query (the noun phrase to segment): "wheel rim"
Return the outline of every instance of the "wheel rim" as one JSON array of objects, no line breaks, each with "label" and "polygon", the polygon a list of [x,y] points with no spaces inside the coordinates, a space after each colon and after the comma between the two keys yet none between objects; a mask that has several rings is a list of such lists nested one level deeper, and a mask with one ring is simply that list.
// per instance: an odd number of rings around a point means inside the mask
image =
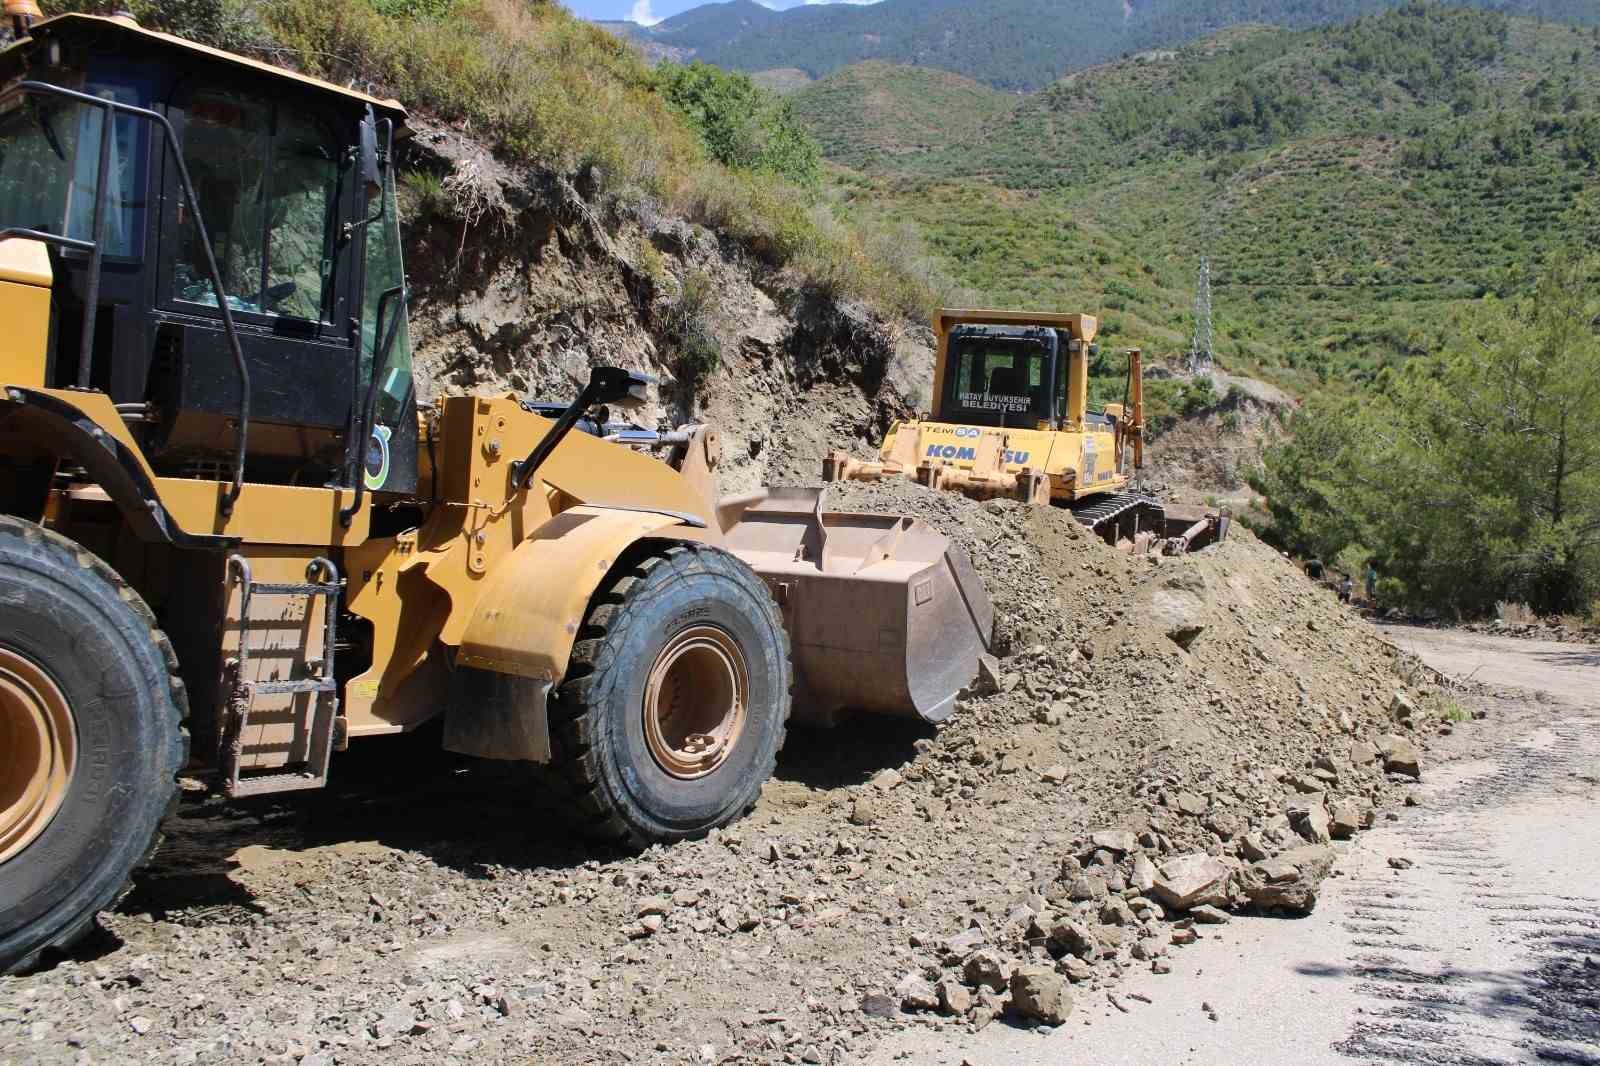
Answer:
[{"label": "wheel rim", "polygon": [[643,704],[644,735],[652,757],[665,772],[678,779],[691,780],[704,777],[722,766],[737,745],[747,720],[748,673],[742,651],[729,633],[716,626],[695,626],[678,634],[667,643],[650,671]]},{"label": "wheel rim", "polygon": [[70,706],[55,683],[35,663],[15,652],[0,647],[0,752],[6,753],[0,760],[0,864],[24,850],[46,829],[64,802],[75,768],[76,729]]}]

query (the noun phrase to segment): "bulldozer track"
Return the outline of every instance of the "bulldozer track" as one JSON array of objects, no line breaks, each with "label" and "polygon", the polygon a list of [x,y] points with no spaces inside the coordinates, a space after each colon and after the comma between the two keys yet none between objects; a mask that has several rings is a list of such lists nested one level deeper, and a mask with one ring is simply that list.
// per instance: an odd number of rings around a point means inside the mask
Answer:
[{"label": "bulldozer track", "polygon": [[1075,518],[1084,526],[1098,533],[1108,524],[1138,513],[1141,527],[1153,529],[1160,533],[1164,531],[1164,507],[1159,501],[1143,493],[1127,492],[1105,497],[1097,497],[1072,505],[1070,509]]}]

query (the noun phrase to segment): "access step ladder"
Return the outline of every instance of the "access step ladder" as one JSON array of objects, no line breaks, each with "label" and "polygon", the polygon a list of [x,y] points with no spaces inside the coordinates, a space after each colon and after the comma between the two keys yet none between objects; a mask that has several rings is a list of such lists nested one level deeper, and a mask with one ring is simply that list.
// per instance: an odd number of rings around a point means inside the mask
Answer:
[{"label": "access step ladder", "polygon": [[[320,556],[309,563],[305,582],[254,582],[249,560],[235,553],[227,560],[224,601],[237,615],[237,646],[225,663],[224,687],[226,703],[219,758],[224,795],[235,798],[324,787],[332,751],[344,742],[333,659],[342,580],[333,562]],[[262,599],[270,597],[281,606],[277,618],[252,612]],[[260,659],[269,652],[284,665],[263,670]],[[320,596],[323,614],[320,627],[315,625],[314,609]],[[275,705],[268,712],[257,706],[262,701]]]}]

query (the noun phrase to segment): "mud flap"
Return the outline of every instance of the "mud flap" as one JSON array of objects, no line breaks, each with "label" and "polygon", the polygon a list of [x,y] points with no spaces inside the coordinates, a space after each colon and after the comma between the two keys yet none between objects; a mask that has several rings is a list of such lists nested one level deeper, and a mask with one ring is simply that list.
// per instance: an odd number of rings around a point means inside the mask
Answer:
[{"label": "mud flap", "polygon": [[830,722],[844,709],[943,721],[952,712],[957,695],[976,675],[978,659],[992,641],[993,607],[965,552],[924,521],[902,516],[822,512],[819,490],[770,490],[723,509],[725,546],[761,576],[781,608],[789,635],[797,680],[794,714],[797,719]]}]

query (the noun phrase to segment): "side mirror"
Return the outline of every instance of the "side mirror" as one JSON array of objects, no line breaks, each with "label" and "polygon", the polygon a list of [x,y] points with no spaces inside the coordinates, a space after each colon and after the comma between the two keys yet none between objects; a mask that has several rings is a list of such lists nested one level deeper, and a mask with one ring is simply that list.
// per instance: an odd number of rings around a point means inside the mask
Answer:
[{"label": "side mirror", "polygon": [[647,375],[617,367],[601,366],[592,369],[590,383],[585,392],[592,404],[621,405],[625,408],[637,408],[648,401],[648,386],[656,383],[655,379]]},{"label": "side mirror", "polygon": [[382,184],[378,148],[378,129],[370,105],[360,124],[357,163],[357,169],[359,178],[366,189],[369,201],[382,196]]}]

